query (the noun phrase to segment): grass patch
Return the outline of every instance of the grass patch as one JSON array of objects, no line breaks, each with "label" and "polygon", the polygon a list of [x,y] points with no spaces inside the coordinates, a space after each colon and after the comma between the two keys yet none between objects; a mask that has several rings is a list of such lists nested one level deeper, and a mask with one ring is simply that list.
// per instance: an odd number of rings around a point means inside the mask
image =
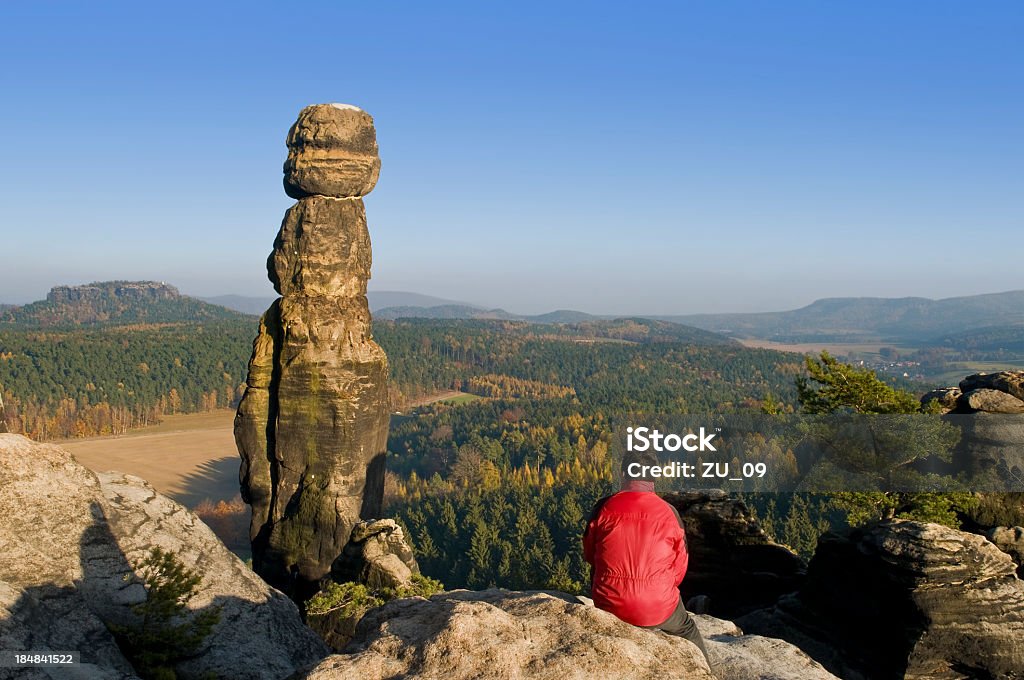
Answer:
[{"label": "grass patch", "polygon": [[439,402],[453,405],[460,405],[483,399],[480,396],[468,393],[463,393],[457,396],[442,400]]}]

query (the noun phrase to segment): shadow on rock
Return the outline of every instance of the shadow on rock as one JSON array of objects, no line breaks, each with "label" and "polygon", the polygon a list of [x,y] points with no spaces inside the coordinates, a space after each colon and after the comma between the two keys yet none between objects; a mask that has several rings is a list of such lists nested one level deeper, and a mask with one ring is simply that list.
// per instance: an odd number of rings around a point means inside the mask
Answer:
[{"label": "shadow on rock", "polygon": [[[302,622],[296,607],[285,595],[270,588],[228,550],[197,517],[138,478],[111,473],[97,475],[81,467],[65,450],[12,435],[0,435],[0,650],[80,651],[83,667],[78,675],[66,674],[59,677],[122,678],[137,677],[109,627],[132,627],[139,622],[134,608],[148,596],[133,566],[140,565],[155,545],[172,554],[187,568],[201,577],[188,608],[194,612],[220,610],[220,620],[199,646],[173,665],[179,679],[209,677],[266,680],[282,678],[323,657],[328,650]],[[40,672],[26,670],[13,677],[47,677]]]}]

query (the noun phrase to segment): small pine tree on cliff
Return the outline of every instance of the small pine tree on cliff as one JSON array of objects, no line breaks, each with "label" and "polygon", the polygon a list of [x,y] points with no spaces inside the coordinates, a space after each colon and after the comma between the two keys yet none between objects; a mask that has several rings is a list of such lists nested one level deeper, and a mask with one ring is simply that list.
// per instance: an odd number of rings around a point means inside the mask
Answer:
[{"label": "small pine tree on cliff", "polygon": [[882,490],[842,491],[834,493],[833,505],[846,513],[848,523],[853,526],[897,517],[939,523],[954,527],[959,525],[958,514],[977,504],[974,495],[964,492],[916,491],[892,491],[892,487],[927,488],[932,480],[912,466],[930,456],[948,462],[959,435],[953,426],[936,418],[895,418],[891,416],[932,413],[929,408],[923,409],[913,394],[892,387],[878,378],[873,371],[844,364],[825,352],[818,357],[807,357],[805,361],[808,375],[795,380],[802,412],[813,415],[850,414],[874,416],[879,418],[859,419],[851,432],[869,427],[869,446],[834,427],[831,432],[838,462],[847,471],[878,483]]},{"label": "small pine tree on cliff", "polygon": [[196,653],[205,639],[220,619],[220,607],[211,607],[192,615],[186,605],[197,593],[202,579],[199,574],[187,568],[173,553],[154,547],[149,554],[137,567],[147,592],[146,600],[132,607],[133,613],[138,617],[136,625],[111,627],[120,647],[139,675],[147,680],[174,680],[176,675],[173,667],[175,663]]}]

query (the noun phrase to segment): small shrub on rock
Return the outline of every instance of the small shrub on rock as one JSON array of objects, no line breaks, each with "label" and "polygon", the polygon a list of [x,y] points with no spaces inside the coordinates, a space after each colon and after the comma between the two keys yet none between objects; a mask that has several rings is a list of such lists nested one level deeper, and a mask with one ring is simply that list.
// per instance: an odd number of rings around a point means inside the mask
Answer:
[{"label": "small shrub on rock", "polygon": [[356,626],[361,618],[370,610],[394,599],[410,597],[428,597],[443,591],[444,587],[440,581],[418,574],[413,574],[409,585],[392,588],[370,588],[363,584],[354,582],[342,583],[329,582],[325,587],[307,602],[305,608],[308,625],[322,637],[328,645],[338,651],[345,646],[354,634]]}]

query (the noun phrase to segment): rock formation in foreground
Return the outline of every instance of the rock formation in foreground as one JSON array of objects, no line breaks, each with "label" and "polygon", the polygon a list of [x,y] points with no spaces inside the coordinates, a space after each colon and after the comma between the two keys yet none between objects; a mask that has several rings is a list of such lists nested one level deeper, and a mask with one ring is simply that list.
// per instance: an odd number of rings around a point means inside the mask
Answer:
[{"label": "rock formation in foreground", "polygon": [[773,604],[780,596],[796,590],[804,576],[805,566],[802,560],[787,548],[772,541],[765,533],[742,501],[720,489],[660,494],[663,498],[677,509],[684,523],[690,556],[689,568],[682,587],[683,597],[705,596],[711,613],[731,618]]},{"label": "rock formation in foreground", "polygon": [[299,201],[287,211],[268,261],[268,274],[280,297],[262,317],[250,360],[247,387],[235,419],[235,437],[242,460],[240,478],[243,499],[252,506],[251,537],[254,569],[272,584],[300,600],[312,594],[347,541],[357,520],[380,516],[388,424],[387,363],[383,350],[372,340],[366,290],[372,255],[362,196],[374,188],[380,165],[372,117],[356,107],[329,103],[304,108],[288,134],[284,181],[286,192]]},{"label": "rock formation in foreground", "polygon": [[171,551],[189,568],[203,575],[198,595],[189,603],[193,608],[221,607],[221,617],[196,657],[177,665],[178,678],[212,677],[263,680],[279,679],[322,658],[328,649],[302,622],[296,606],[283,594],[271,588],[223,546],[210,529],[188,510],[154,491],[144,480],[115,473],[95,474],[78,464],[69,453],[54,445],[38,444],[18,435],[0,434],[0,649],[80,651],[83,665],[79,677],[120,679],[137,677],[106,625],[135,625],[131,606],[145,599],[144,587],[132,576],[133,566],[146,557],[153,545]]},{"label": "rock formation in foreground", "polygon": [[697,617],[714,666],[714,677],[698,649],[685,639],[633,626],[562,593],[491,591],[454,591],[430,597],[396,600],[368,613],[358,625],[356,636],[344,654],[332,655],[301,677],[310,680],[409,677],[452,680],[515,678],[526,680],[656,679],[803,680],[835,680],[833,676],[795,647],[780,640],[744,635],[731,623],[703,616]]},{"label": "rock formation in foreground", "polygon": [[879,680],[902,678],[1024,678],[1024,583],[1017,578],[1013,561],[985,538],[934,524],[897,520],[843,536],[825,535],[808,567],[806,582],[796,594],[782,598],[774,609],[755,612],[737,621],[746,630],[789,640],[844,678]]}]

